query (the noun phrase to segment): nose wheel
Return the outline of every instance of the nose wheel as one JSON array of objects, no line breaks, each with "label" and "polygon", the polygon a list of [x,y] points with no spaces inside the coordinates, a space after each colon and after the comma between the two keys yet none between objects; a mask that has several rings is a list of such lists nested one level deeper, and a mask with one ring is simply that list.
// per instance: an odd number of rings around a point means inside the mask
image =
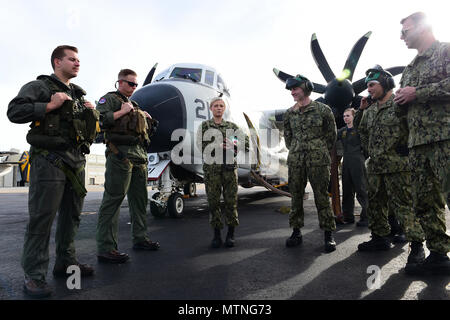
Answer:
[{"label": "nose wheel", "polygon": [[194,183],[186,183],[183,189],[184,195],[188,195],[190,197],[195,197],[196,195],[196,184]]},{"label": "nose wheel", "polygon": [[150,210],[152,215],[156,218],[163,218],[166,214],[167,210],[167,206],[163,206],[157,202],[159,199],[160,195],[159,191],[152,196],[152,200],[156,200],[154,201],[150,201]]},{"label": "nose wheel", "polygon": [[170,196],[167,204],[167,208],[170,216],[173,218],[178,218],[182,217],[184,208],[184,201],[182,195],[179,193],[175,193]]}]

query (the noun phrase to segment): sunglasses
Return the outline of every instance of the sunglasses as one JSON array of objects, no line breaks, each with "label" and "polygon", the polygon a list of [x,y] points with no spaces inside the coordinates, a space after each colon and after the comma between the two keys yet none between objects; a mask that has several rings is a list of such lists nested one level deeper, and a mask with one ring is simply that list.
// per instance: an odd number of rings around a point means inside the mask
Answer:
[{"label": "sunglasses", "polygon": [[135,83],[131,81],[123,80],[125,79],[120,79],[120,81],[124,81],[125,82],[131,87],[137,87],[138,85],[138,83]]}]

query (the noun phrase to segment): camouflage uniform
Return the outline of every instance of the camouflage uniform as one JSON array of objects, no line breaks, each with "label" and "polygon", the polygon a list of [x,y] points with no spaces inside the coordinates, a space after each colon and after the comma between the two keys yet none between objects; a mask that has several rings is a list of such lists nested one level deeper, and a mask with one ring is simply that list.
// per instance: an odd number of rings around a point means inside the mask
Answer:
[{"label": "camouflage uniform", "polygon": [[[147,180],[147,152],[141,142],[134,145],[119,144],[115,145],[120,154],[114,154],[109,144],[107,147],[106,152],[105,190],[99,212],[96,239],[97,239],[97,249],[98,253],[103,253],[118,249],[118,241],[117,237],[118,229],[118,221],[121,204],[126,196],[128,197],[133,243],[134,244],[149,240],[147,233],[147,214],[146,210],[148,201]],[[105,129],[105,137],[107,140],[109,131],[116,123],[113,113],[121,109],[121,104],[129,99],[117,91],[108,93],[100,99],[96,109],[101,113],[102,124],[102,128]],[[138,107],[136,102],[132,101],[134,107]]]},{"label": "camouflage uniform", "polygon": [[407,240],[412,241],[422,242],[425,237],[418,221],[415,217],[412,205],[411,186],[411,179],[406,146],[408,132],[405,118],[397,117],[393,94],[384,104],[376,103],[364,110],[362,116],[360,109],[355,117],[363,117],[357,120],[358,128],[363,146],[370,157],[368,168],[369,202],[368,216],[369,220],[369,227],[373,233],[381,237],[389,236],[391,230],[388,220],[388,212],[394,212],[396,217],[403,229]]},{"label": "camouflage uniform", "polygon": [[[67,265],[76,264],[74,238],[79,227],[81,211],[83,206],[84,198],[78,195],[63,171],[55,166],[48,158],[49,154],[60,159],[74,172],[83,188],[85,179],[85,155],[73,146],[64,151],[58,150],[46,150],[32,146],[30,147],[31,161],[29,196],[29,221],[26,229],[25,238],[21,262],[26,276],[31,279],[45,282],[49,261],[49,244],[51,227],[57,211],[59,212],[55,236],[56,248],[56,260],[55,265]],[[73,84],[68,86],[60,81],[53,73],[51,76],[41,76],[35,81],[30,82],[23,86],[17,96],[9,104],[7,113],[9,120],[15,123],[39,122],[43,123],[46,116],[46,106],[50,101],[53,93],[46,81],[50,80],[57,84],[60,92],[64,92],[75,101],[83,103],[85,92],[79,87]]]},{"label": "camouflage uniform", "polygon": [[409,131],[408,146],[410,150],[409,156],[412,172],[413,197],[416,214],[419,219],[426,236],[427,244],[429,250],[444,254],[450,251],[450,236],[446,234],[445,211],[445,198],[450,190],[450,58],[450,44],[436,41],[428,50],[421,54],[416,56],[413,60],[405,69],[400,83],[401,87],[415,87],[417,99],[405,106],[399,106],[400,109],[407,110],[407,119]]},{"label": "camouflage uniform", "polygon": [[313,101],[307,106],[305,106],[303,112],[292,108],[288,109],[284,115],[284,134],[286,146],[289,150],[288,161],[288,176],[290,193],[292,194],[292,206],[289,221],[290,227],[295,228],[302,228],[304,225],[304,219],[303,198],[308,179],[313,189],[315,202],[318,214],[320,228],[326,231],[334,231],[336,227],[335,220],[331,209],[329,196],[327,192],[330,180],[330,172],[331,160],[329,150],[331,150],[335,142],[337,131],[334,117],[330,108],[326,105],[317,101]]},{"label": "camouflage uniform", "polygon": [[344,217],[347,220],[354,220],[354,202],[355,192],[358,201],[362,208],[361,214],[360,216],[363,220],[367,218],[368,197],[367,190],[367,172],[365,164],[365,159],[362,148],[359,134],[356,128],[348,129],[346,126],[338,130],[337,137],[337,141],[342,141],[343,149],[342,181],[343,187],[343,199],[342,201]]},{"label": "camouflage uniform", "polygon": [[[203,166],[205,187],[207,195],[210,212],[210,224],[215,229],[223,229],[222,215],[220,205],[220,197],[223,192],[225,214],[223,214],[225,219],[226,225],[234,227],[239,225],[237,206],[237,194],[238,188],[237,165],[234,152],[229,153],[229,158],[225,161],[226,152],[223,149],[223,156],[217,155],[218,157],[214,163],[207,164],[204,156],[204,162]],[[238,139],[238,145],[244,143],[244,148],[248,150],[249,142],[248,137],[242,133],[235,123],[223,120],[221,124],[216,124],[212,118],[211,120],[203,121],[197,132],[197,147],[205,153],[205,148],[216,148],[216,150],[222,150],[220,145],[226,137],[232,141],[236,136]],[[206,132],[211,129],[221,136],[218,142],[214,137],[212,141],[204,139]],[[244,141],[240,141],[238,137],[245,137]],[[213,150],[212,157],[216,156]]]}]

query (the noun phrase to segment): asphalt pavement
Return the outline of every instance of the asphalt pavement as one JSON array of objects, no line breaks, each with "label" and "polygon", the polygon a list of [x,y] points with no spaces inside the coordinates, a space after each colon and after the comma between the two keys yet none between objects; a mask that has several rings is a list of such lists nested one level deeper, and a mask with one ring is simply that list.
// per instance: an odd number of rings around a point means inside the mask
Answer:
[{"label": "asphalt pavement", "polygon": [[[295,248],[285,248],[285,240],[292,234],[288,224],[288,215],[279,208],[290,205],[290,198],[276,195],[262,188],[239,189],[238,207],[240,224],[236,231],[236,246],[232,248],[211,249],[210,244],[213,234],[208,222],[208,209],[204,190],[198,186],[198,197],[185,200],[185,211],[183,217],[178,219],[169,218],[155,219],[150,213],[148,217],[150,239],[161,242],[161,249],[155,252],[133,251],[132,246],[128,202],[124,201],[121,208],[119,230],[119,250],[128,253],[132,259],[123,265],[101,264],[97,262],[95,235],[98,209],[101,203],[102,187],[91,187],[85,201],[80,227],[76,239],[77,254],[80,262],[90,264],[96,269],[93,277],[81,279],[81,289],[69,289],[65,279],[53,278],[51,271],[55,261],[54,222],[50,244],[50,262],[47,280],[55,291],[49,300],[156,300],[199,301],[339,300],[450,300],[450,277],[429,276],[425,277],[410,277],[403,272],[410,247],[406,244],[397,245],[388,252],[362,253],[357,251],[357,244],[370,239],[369,229],[350,225],[339,226],[335,234],[337,250],[329,254],[323,252],[324,234],[319,228],[317,215],[312,194],[305,202],[305,226],[302,230],[304,243]],[[27,188],[0,189],[0,300],[18,300],[29,299],[22,293],[23,273],[20,264],[24,233],[28,218]],[[447,228],[450,228],[450,213],[447,208]]]}]

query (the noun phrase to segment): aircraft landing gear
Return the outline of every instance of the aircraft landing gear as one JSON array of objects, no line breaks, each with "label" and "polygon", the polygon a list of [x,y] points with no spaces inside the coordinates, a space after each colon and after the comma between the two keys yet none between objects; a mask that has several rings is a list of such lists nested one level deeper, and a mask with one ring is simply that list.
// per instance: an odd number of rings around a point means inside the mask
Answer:
[{"label": "aircraft landing gear", "polygon": [[160,196],[160,195],[159,191],[152,196],[152,200],[154,200],[155,201],[150,201],[150,210],[152,214],[155,218],[163,218],[166,214],[168,207],[167,209],[167,205],[161,205],[159,200]]},{"label": "aircraft landing gear", "polygon": [[184,195],[188,195],[190,197],[195,197],[196,195],[196,184],[194,183],[185,183],[183,191],[184,191]]},{"label": "aircraft landing gear", "polygon": [[174,193],[169,197],[167,205],[167,208],[170,216],[174,218],[179,218],[182,216],[184,207],[184,201],[182,195],[179,193]]}]

